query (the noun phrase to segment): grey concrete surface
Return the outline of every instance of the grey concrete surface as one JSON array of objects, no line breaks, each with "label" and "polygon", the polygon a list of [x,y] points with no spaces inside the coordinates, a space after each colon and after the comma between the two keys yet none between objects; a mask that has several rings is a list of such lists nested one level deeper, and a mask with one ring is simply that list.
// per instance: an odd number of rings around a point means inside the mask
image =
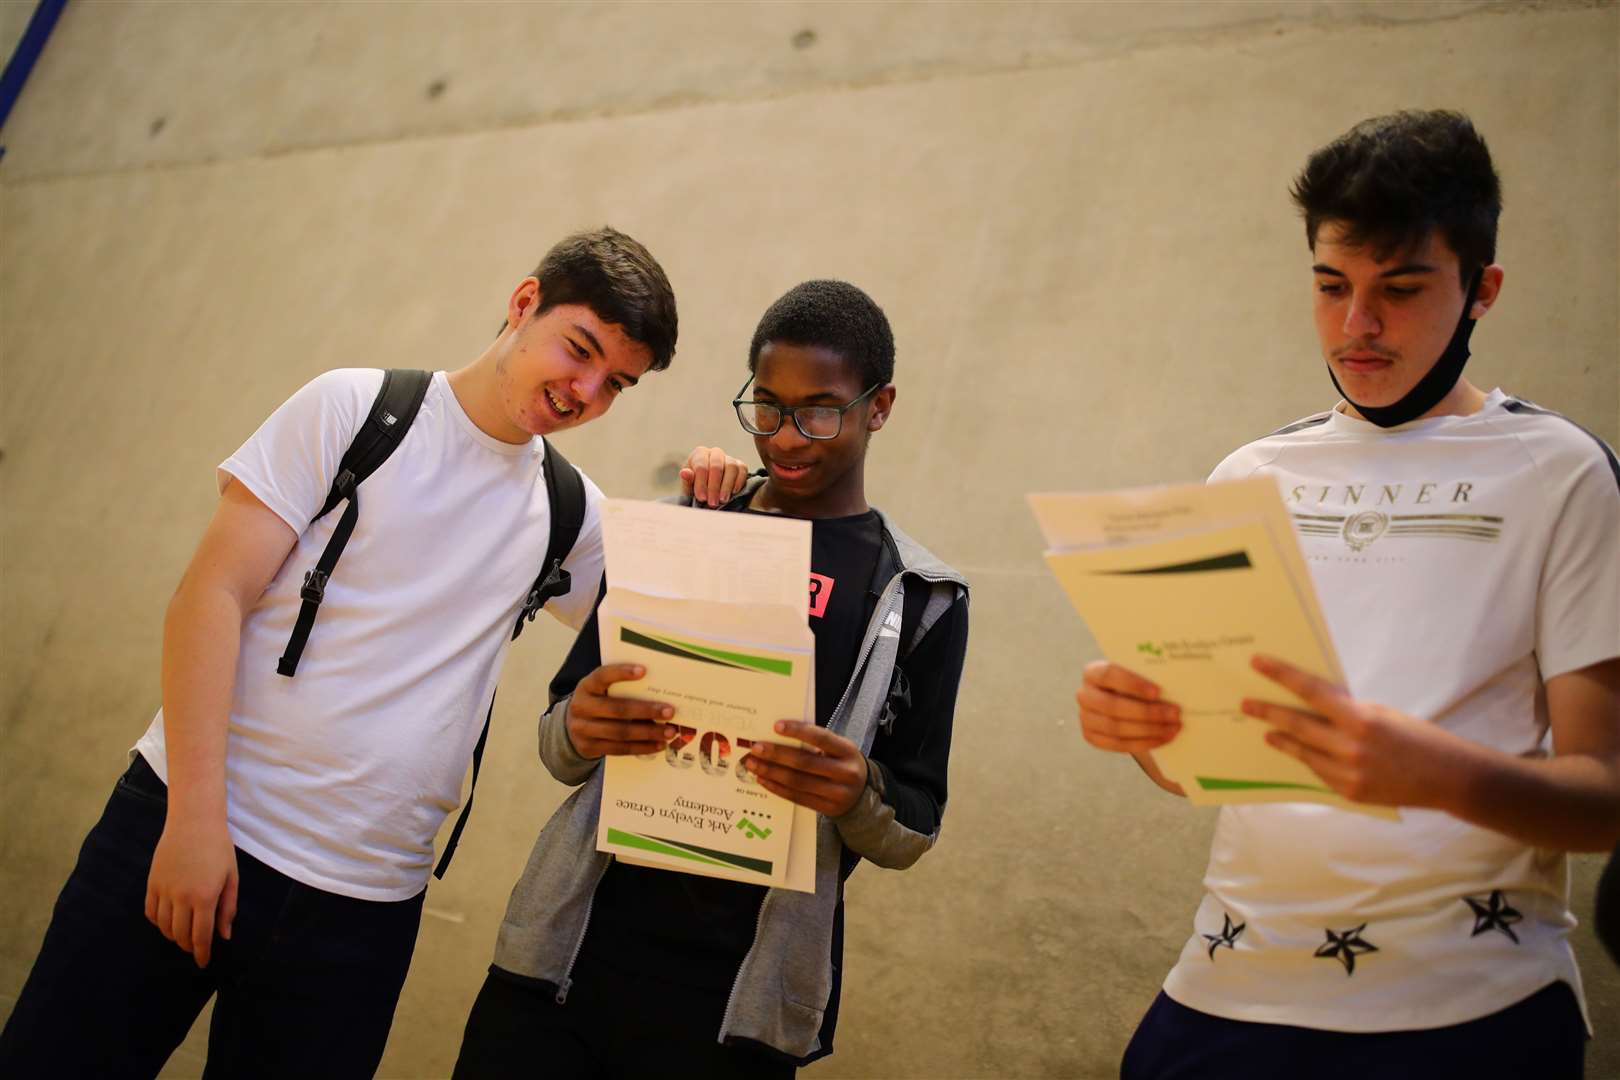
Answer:
[{"label": "grey concrete surface", "polygon": [[[477,0],[310,3],[302,0],[216,4],[187,0],[74,0],[63,19],[75,47],[54,52],[30,90],[31,108],[10,125],[23,162],[12,167],[18,177],[169,165],[453,132],[478,131],[719,100],[752,100],[817,90],[1058,65],[1181,41],[1234,42],[1291,31],[1439,22],[1482,12],[1510,13],[1529,6],[1512,0],[1229,0],[1225,2],[955,3],[848,2],[551,4]],[[1591,0],[1542,0],[1536,8],[1581,8]]]},{"label": "grey concrete surface", "polygon": [[23,35],[35,10],[35,5],[31,3],[20,3],[15,0],[4,0],[0,5],[0,58],[9,59]]},{"label": "grey concrete surface", "polygon": [[[1561,410],[1614,443],[1620,433],[1620,8],[1583,3],[948,5],[113,4],[74,0],[0,142],[0,690],[0,1013],[23,983],[59,887],[131,744],[156,708],[161,610],[213,505],[212,469],[302,380],[335,365],[455,367],[489,340],[510,287],[563,231],[608,220],[648,243],[676,283],[684,333],[675,364],[560,445],[611,494],[651,496],[668,486],[669,463],[697,441],[745,446],[727,411],[757,314],[788,285],[815,275],[854,279],[887,307],[899,341],[898,404],[871,457],[871,497],[975,580],[974,631],[958,718],[950,808],[940,848],[904,875],[864,868],[851,880],[845,1006],[836,1053],[809,1077],[1106,1077],[1189,929],[1212,818],[1150,787],[1127,762],[1086,749],[1075,729],[1071,693],[1095,647],[1045,574],[1023,492],[1199,478],[1232,447],[1332,401],[1309,324],[1308,258],[1285,188],[1307,152],[1364,116],[1406,105],[1467,108],[1490,139],[1506,184],[1504,298],[1476,334],[1471,376]],[[448,880],[434,886],[382,1075],[431,1078],[447,1072],[506,897],[536,830],[564,794],[533,760],[533,715],[569,636],[539,623],[509,663],[474,821]],[[1595,1024],[1590,1076],[1620,1077],[1620,978],[1583,927],[1576,935]],[[204,1060],[201,1024],[167,1071],[195,1077]],[[1597,860],[1578,859],[1573,877],[1578,912],[1589,907]]]}]

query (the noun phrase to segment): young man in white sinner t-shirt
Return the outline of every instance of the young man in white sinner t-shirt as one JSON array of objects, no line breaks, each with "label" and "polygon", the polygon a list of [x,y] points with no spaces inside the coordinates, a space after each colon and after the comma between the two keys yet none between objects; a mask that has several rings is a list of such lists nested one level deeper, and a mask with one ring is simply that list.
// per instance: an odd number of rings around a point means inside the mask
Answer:
[{"label": "young man in white sinner t-shirt", "polygon": [[[293,678],[276,671],[301,605],[300,587],[342,517],[337,509],[312,523],[383,380],[382,370],[345,369],[322,374],[292,396],[218,470],[221,501],[169,606],[164,633],[161,709],[140,741],[60,898],[39,956],[0,1040],[0,1076],[154,1076],[216,990],[209,1046],[209,1074],[367,1076],[376,1071],[414,944],[437,828],[456,805],[522,602],[539,572],[551,528],[541,437],[597,419],[646,374],[669,365],[678,335],[674,295],[658,262],[634,239],[607,228],[563,239],[509,295],[501,334],[469,365],[433,375],[419,412],[395,451],[360,487],[360,512]],[[567,562],[574,588],[547,607],[574,628],[590,614],[602,568],[598,488],[585,479],[586,519]]]},{"label": "young man in white sinner t-shirt", "polygon": [[[1323,356],[1343,400],[1332,410],[1294,423],[1231,454],[1210,479],[1275,476],[1291,509],[1349,684],[1339,687],[1262,656],[1253,666],[1310,707],[1245,701],[1244,712],[1272,726],[1268,742],[1305,763],[1332,789],[1357,801],[1401,808],[1399,822],[1303,803],[1223,807],[1191,937],[1123,1057],[1124,1077],[1580,1077],[1586,1036],[1578,972],[1570,949],[1565,852],[1607,850],[1620,835],[1620,467],[1605,444],[1560,416],[1460,378],[1470,330],[1499,298],[1505,273],[1493,261],[1501,190],[1484,143],[1464,116],[1434,111],[1369,119],[1311,157],[1294,188],[1314,257],[1315,315]],[[1153,782],[1177,795],[1149,755],[1176,737],[1180,713],[1147,679],[1100,661],[1087,666],[1078,698],[1085,739],[1102,749],[1133,754]]]}]

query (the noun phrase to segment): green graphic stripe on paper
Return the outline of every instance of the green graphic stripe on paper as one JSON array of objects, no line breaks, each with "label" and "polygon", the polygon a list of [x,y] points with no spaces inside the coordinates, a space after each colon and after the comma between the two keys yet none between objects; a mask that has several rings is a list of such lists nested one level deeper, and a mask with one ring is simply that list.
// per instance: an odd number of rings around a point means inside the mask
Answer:
[{"label": "green graphic stripe on paper", "polygon": [[708,865],[725,866],[726,864],[716,860],[706,859],[652,838],[624,832],[610,827],[608,831],[608,842],[660,854],[685,858]]},{"label": "green graphic stripe on paper", "polygon": [[792,675],[792,661],[710,648],[674,639],[642,634],[621,625],[621,640],[630,644],[702,662],[787,676]]},{"label": "green graphic stripe on paper", "polygon": [[696,661],[734,668],[738,669],[739,665],[725,663],[719,660],[700,655],[626,628],[621,626],[621,641],[640,647]]},{"label": "green graphic stripe on paper", "polygon": [[1221,778],[1197,777],[1198,785],[1207,791],[1234,790],[1303,790],[1331,794],[1335,794],[1330,789],[1322,786],[1294,783],[1255,781]]},{"label": "green graphic stripe on paper", "polygon": [[626,832],[610,827],[608,831],[609,842],[660,854],[688,859],[702,864],[747,870],[768,875],[772,873],[772,862],[765,860],[741,856],[663,838],[650,837]]},{"label": "green graphic stripe on paper", "polygon": [[1251,568],[1252,565],[1245,550],[1188,562],[1131,570],[1105,571],[1100,573],[1112,576],[1189,573]]}]

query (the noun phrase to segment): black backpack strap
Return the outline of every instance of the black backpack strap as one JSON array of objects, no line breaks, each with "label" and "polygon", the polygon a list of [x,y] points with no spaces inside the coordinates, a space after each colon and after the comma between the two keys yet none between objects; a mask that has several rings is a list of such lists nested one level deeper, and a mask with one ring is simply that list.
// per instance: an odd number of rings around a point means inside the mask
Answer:
[{"label": "black backpack strap", "polygon": [[520,635],[525,621],[531,621],[550,599],[567,595],[571,590],[571,575],[561,567],[574,545],[583,526],[586,508],[584,483],[581,474],[549,441],[542,439],[545,445],[543,468],[550,512],[550,536],[542,568],[527,596],[515,624],[512,636],[514,640]]},{"label": "black backpack strap", "polygon": [[[512,635],[513,641],[519,636],[526,621],[531,621],[550,599],[568,594],[571,590],[571,575],[561,567],[571,552],[583,525],[586,507],[585,489],[581,475],[549,441],[542,439],[545,445],[542,465],[550,513],[550,532],[547,550],[541,571],[527,595],[516,620]],[[472,808],[479,773],[493,715],[494,695],[473,754],[471,782],[466,800],[446,844],[434,874],[439,880],[444,877],[465,827]]]},{"label": "black backpack strap", "polygon": [[891,732],[896,719],[912,705],[909,682],[902,667],[926,635],[955,602],[960,589],[953,581],[932,582],[919,577],[908,576],[903,583],[901,642],[888,693],[879,722],[883,730]]},{"label": "black backpack strap", "polygon": [[384,374],[383,381],[369,413],[340,461],[338,474],[320,511],[311,519],[311,523],[328,513],[342,500],[348,504],[314,569],[306,572],[300,593],[302,604],[286,648],[277,665],[279,675],[294,676],[324,594],[325,587],[353,531],[358,517],[357,487],[379,467],[397,447],[414,420],[431,381],[431,372],[390,368]]}]

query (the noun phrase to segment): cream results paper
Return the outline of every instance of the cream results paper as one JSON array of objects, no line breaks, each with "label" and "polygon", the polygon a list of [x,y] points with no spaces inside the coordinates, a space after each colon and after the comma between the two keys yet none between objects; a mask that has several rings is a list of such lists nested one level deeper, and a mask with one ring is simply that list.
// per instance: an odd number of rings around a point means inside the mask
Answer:
[{"label": "cream results paper", "polygon": [[1152,753],[1160,770],[1198,804],[1310,801],[1394,819],[1396,811],[1351,802],[1333,792],[1303,764],[1264,743],[1269,726],[1240,712],[1243,697],[1301,704],[1288,691],[1253,671],[1248,661],[1256,653],[1267,653],[1342,685],[1344,677],[1289,518],[1274,480],[1262,477],[1231,483],[1138,489],[1094,494],[1031,494],[1029,500],[1048,544],[1046,560],[1108,659],[1159,684],[1165,698],[1182,706],[1183,729],[1173,742]]},{"label": "cream results paper", "polygon": [[777,719],[814,719],[814,648],[806,614],[810,543],[810,522],[712,511],[628,500],[606,500],[603,509],[603,533],[609,588],[597,614],[603,663],[639,663],[648,672],[643,680],[614,684],[613,694],[669,703],[679,734],[663,752],[606,759],[598,847],[630,863],[804,891],[814,890],[816,814],[762,789],[742,762],[757,741],[788,742],[772,730]]}]

